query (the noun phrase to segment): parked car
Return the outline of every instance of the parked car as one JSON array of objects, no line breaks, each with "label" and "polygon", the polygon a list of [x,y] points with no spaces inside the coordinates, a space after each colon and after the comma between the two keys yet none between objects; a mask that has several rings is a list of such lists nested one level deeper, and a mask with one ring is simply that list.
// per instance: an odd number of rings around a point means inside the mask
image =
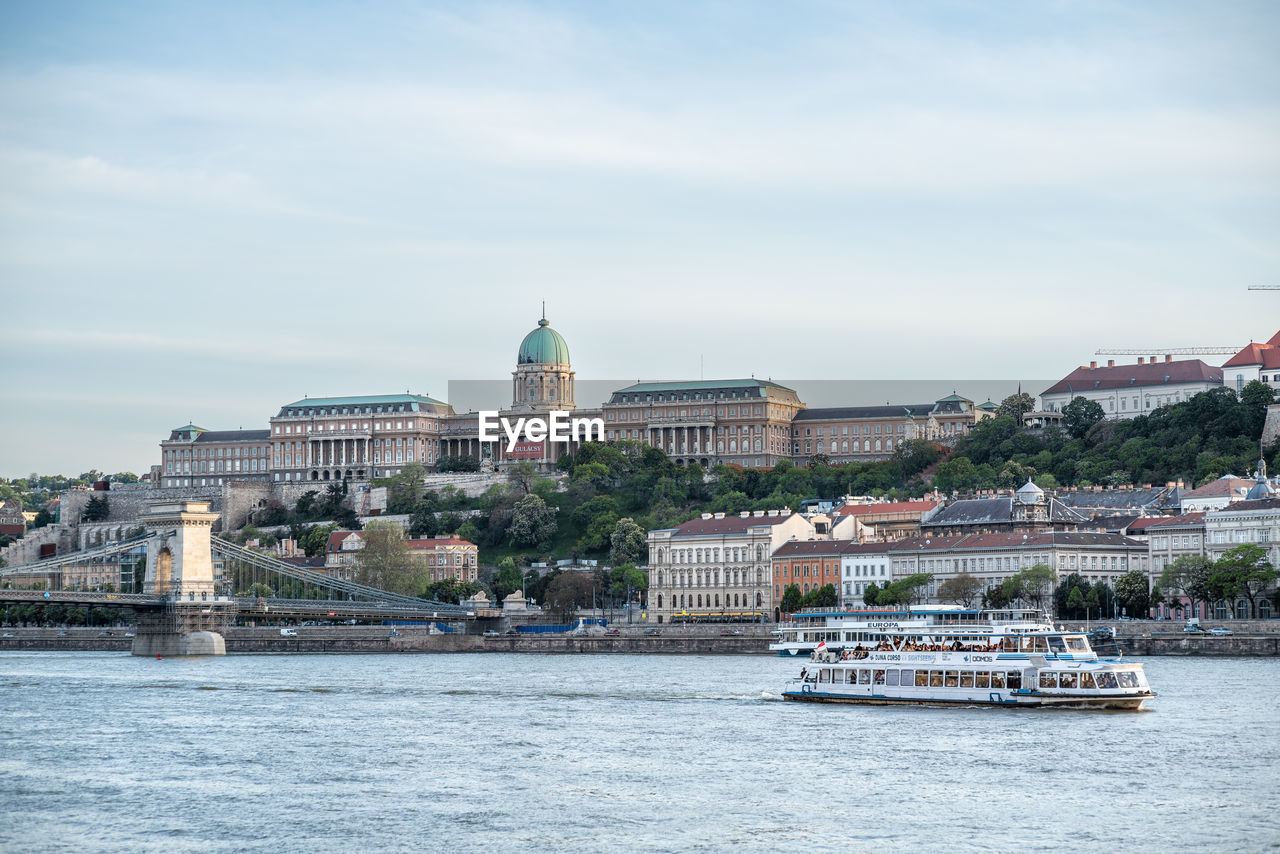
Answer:
[{"label": "parked car", "polygon": [[738,636],[742,634],[742,631],[739,629],[722,629],[719,633],[723,636]]},{"label": "parked car", "polygon": [[107,630],[103,630],[98,633],[98,638],[106,637],[110,637],[114,636],[114,632]]},{"label": "parked car", "polygon": [[1198,624],[1186,624],[1183,629],[1183,633],[1206,633],[1206,630]]},{"label": "parked car", "polygon": [[12,639],[16,637],[14,633],[10,632],[5,632],[2,637],[5,639]]},{"label": "parked car", "polygon": [[490,629],[483,632],[482,635],[484,637],[498,637],[501,635],[498,631]]},{"label": "parked car", "polygon": [[297,630],[290,628],[281,628],[279,633],[281,637],[297,637]]},{"label": "parked car", "polygon": [[1233,636],[1235,631],[1224,627],[1213,627],[1208,630],[1208,633],[1215,636]]},{"label": "parked car", "polygon": [[1097,626],[1091,631],[1090,636],[1095,639],[1113,639],[1116,635],[1115,628],[1108,626]]},{"label": "parked car", "polygon": [[619,629],[615,628],[611,628],[606,630],[604,634],[608,636],[615,636],[620,634]]},{"label": "parked car", "polygon": [[656,628],[646,628],[643,632],[644,635],[653,636],[661,636],[661,630]]},{"label": "parked car", "polygon": [[69,636],[69,633],[65,630],[58,632],[57,637],[60,638],[65,638]]}]

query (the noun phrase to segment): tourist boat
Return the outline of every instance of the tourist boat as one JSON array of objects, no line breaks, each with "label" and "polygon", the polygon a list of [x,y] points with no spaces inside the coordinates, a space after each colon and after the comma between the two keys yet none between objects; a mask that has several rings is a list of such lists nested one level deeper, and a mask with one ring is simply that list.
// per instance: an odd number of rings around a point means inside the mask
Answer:
[{"label": "tourist boat", "polygon": [[961,612],[933,609],[923,620],[914,615],[899,625],[882,625],[883,620],[864,620],[870,625],[858,626],[856,620],[844,619],[839,629],[865,638],[837,649],[820,640],[798,678],[785,684],[783,698],[796,701],[892,704],[1041,706],[1135,710],[1153,696],[1140,663],[1117,657],[1099,658],[1084,634],[1055,629],[1042,614],[1029,621],[1025,611],[974,612],[982,619],[949,621],[946,615],[958,616]]},{"label": "tourist boat", "polygon": [[822,642],[829,649],[837,652],[857,646],[878,643],[883,629],[928,628],[939,626],[997,625],[1013,629],[1044,626],[1044,616],[1040,610],[1011,608],[994,610],[975,610],[943,605],[922,605],[897,608],[873,608],[845,611],[798,611],[772,632],[777,638],[768,648],[780,656],[809,656]]}]

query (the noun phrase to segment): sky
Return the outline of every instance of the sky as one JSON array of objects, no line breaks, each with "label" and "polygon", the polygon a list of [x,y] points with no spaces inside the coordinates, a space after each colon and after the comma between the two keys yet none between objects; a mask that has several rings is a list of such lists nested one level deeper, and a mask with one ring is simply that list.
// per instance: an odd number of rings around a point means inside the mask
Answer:
[{"label": "sky", "polygon": [[262,429],[282,405],[306,396],[415,392],[445,399],[450,381],[506,379],[545,299],[548,320],[566,338],[580,380],[766,377],[819,380],[1054,380],[1103,347],[1239,346],[1280,330],[1280,294],[1247,290],[1280,278],[1280,5],[1268,2],[806,2],[485,3],[15,2],[0,4],[0,401],[0,474],[147,471],[173,426]]}]

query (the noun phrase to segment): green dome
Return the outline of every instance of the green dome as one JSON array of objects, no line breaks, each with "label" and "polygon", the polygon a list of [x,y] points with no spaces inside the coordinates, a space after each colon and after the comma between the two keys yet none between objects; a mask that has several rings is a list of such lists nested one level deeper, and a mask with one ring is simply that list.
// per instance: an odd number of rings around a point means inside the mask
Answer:
[{"label": "green dome", "polygon": [[562,336],[550,327],[545,317],[538,321],[538,328],[527,334],[520,345],[517,362],[518,365],[543,363],[570,364],[568,347]]}]

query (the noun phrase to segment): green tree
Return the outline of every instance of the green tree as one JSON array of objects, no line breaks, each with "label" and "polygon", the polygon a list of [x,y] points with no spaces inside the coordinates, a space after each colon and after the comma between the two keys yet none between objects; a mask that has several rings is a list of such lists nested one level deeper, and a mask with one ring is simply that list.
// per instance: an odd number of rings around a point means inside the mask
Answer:
[{"label": "green tree", "polygon": [[636,591],[645,592],[648,587],[648,574],[629,563],[615,566],[610,575],[610,592],[614,597],[621,598],[624,602],[628,600],[631,593]]},{"label": "green tree", "polygon": [[834,607],[840,603],[834,585],[829,583],[820,587],[816,587],[802,597],[801,607]]},{"label": "green tree", "polygon": [[787,585],[784,591],[779,606],[780,610],[784,613],[793,613],[799,610],[801,606],[802,595],[799,587],[794,583]]},{"label": "green tree", "polygon": [[1021,424],[1023,414],[1035,410],[1035,398],[1026,392],[1022,392],[1005,397],[997,408],[995,413],[997,417],[1009,417],[1014,419],[1016,423]]},{"label": "green tree", "polygon": [[1208,602],[1212,597],[1210,586],[1213,569],[1213,560],[1199,555],[1183,555],[1175,560],[1162,571],[1160,585],[1166,594],[1179,593],[1189,601],[1191,612],[1196,613],[1198,604]]},{"label": "green tree", "polygon": [[903,606],[912,604],[920,600],[933,578],[932,574],[924,573],[917,573],[889,583],[878,592],[875,605],[896,605]]},{"label": "green tree", "polygon": [[1131,569],[1115,581],[1115,594],[1126,614],[1132,617],[1144,617],[1148,614],[1151,603],[1151,594],[1148,588],[1148,581],[1146,575],[1138,569]]},{"label": "green tree", "polygon": [[874,582],[869,582],[865,588],[863,594],[863,602],[865,606],[874,607],[879,603],[879,598],[881,590],[879,586]]},{"label": "green tree", "polygon": [[543,605],[550,609],[562,621],[567,621],[573,617],[580,608],[590,607],[593,601],[594,591],[592,579],[587,575],[580,572],[567,571],[557,574],[547,586]]},{"label": "green tree", "polygon": [[512,557],[506,556],[499,561],[497,574],[492,585],[492,588],[496,603],[500,604],[505,597],[521,589],[522,585],[522,573]]},{"label": "green tree", "polygon": [[1085,598],[1086,620],[1090,619],[1090,613],[1095,614],[1099,619],[1102,617],[1101,610],[1101,603],[1097,587],[1090,588],[1089,595]]},{"label": "green tree", "polygon": [[387,508],[388,512],[394,514],[405,514],[412,513],[424,492],[424,483],[427,472],[424,466],[416,462],[412,462],[405,465],[401,471],[387,480],[388,501]]},{"label": "green tree", "polygon": [[532,546],[542,551],[548,548],[557,531],[556,514],[555,508],[549,506],[543,498],[537,495],[526,495],[514,504],[509,534],[511,541],[518,546]]},{"label": "green tree", "polygon": [[622,564],[634,564],[645,556],[647,551],[647,532],[630,517],[624,517],[616,523],[610,539],[610,550],[609,555],[610,563],[616,566]]},{"label": "green tree", "polygon": [[104,521],[108,519],[110,515],[110,502],[106,495],[90,497],[83,510],[81,518],[83,522],[95,522]]},{"label": "green tree", "polygon": [[1245,543],[1226,551],[1213,565],[1210,581],[1210,587],[1216,587],[1220,592],[1216,599],[1228,599],[1242,594],[1250,603],[1250,618],[1257,618],[1256,600],[1280,575],[1266,559],[1267,551],[1254,543]]},{"label": "green tree", "polygon": [[1104,411],[1099,403],[1077,395],[1063,408],[1064,424],[1069,434],[1076,439],[1082,439],[1094,425],[1103,419],[1105,415]]},{"label": "green tree", "polygon": [[949,578],[938,587],[937,598],[944,601],[953,602],[966,609],[972,609],[979,600],[984,585],[978,578],[967,572],[961,572],[953,577]]},{"label": "green tree", "polygon": [[405,595],[417,595],[425,585],[426,571],[423,565],[411,557],[405,544],[404,529],[398,524],[375,519],[367,525],[361,533],[362,547],[355,552],[353,567],[356,580],[363,584]]},{"label": "green tree", "polygon": [[1086,602],[1085,598],[1081,592],[1081,587],[1075,586],[1071,588],[1067,601],[1067,605],[1072,613],[1082,610],[1086,607]]},{"label": "green tree", "polygon": [[322,525],[314,525],[307,528],[298,542],[308,557],[314,557],[323,553],[328,540],[329,534],[338,529],[338,525],[330,523]]},{"label": "green tree", "polygon": [[1023,570],[1017,574],[1020,580],[1021,598],[1025,599],[1036,608],[1043,609],[1046,603],[1052,595],[1057,579],[1056,574],[1052,567],[1042,564],[1036,564]]}]

